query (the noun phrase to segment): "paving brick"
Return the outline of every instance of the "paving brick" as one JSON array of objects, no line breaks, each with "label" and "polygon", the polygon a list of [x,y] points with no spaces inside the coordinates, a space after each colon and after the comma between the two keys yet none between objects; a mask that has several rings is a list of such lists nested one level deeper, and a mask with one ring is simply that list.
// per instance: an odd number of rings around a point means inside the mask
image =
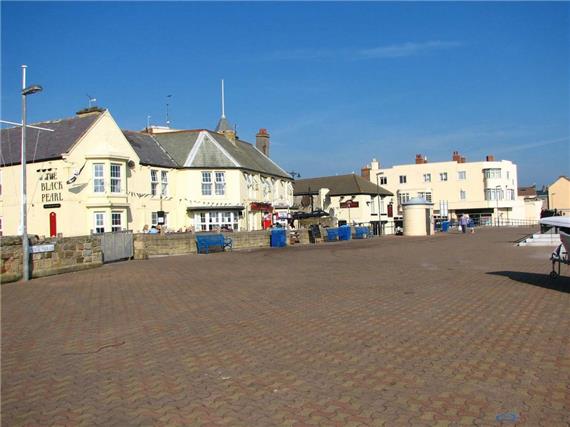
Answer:
[{"label": "paving brick", "polygon": [[523,234],[522,230],[482,230],[474,235],[447,234],[421,238],[390,237],[323,245],[240,251],[203,256],[187,255],[111,264],[92,270],[2,285],[2,425],[219,425],[242,426],[302,425],[345,426],[496,425],[496,415],[513,412],[525,426],[567,426],[570,397],[570,284],[568,278],[549,280],[548,248],[517,248],[511,243]]}]

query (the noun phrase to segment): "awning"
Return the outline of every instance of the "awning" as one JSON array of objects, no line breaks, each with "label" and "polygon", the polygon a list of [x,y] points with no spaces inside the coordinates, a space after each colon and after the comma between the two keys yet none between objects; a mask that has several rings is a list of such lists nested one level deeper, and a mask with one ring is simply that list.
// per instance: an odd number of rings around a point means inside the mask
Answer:
[{"label": "awning", "polygon": [[231,205],[229,206],[190,206],[186,208],[187,212],[192,211],[242,211],[244,208],[244,206],[235,205]]}]

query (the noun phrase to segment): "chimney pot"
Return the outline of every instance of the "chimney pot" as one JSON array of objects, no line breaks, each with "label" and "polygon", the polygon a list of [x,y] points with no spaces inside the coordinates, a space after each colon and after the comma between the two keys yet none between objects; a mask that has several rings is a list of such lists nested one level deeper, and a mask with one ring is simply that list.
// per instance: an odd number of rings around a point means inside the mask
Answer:
[{"label": "chimney pot", "polygon": [[492,155],[487,155],[486,157],[486,161],[495,161],[494,156]]},{"label": "chimney pot", "polygon": [[256,136],[256,148],[269,158],[269,150],[270,140],[269,138],[270,136],[266,128],[260,128],[259,131]]}]

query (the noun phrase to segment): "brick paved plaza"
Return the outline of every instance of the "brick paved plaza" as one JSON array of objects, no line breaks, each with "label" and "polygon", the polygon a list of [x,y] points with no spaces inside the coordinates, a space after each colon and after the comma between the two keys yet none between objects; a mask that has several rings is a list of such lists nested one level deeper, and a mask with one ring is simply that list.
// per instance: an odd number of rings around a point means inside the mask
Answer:
[{"label": "brick paved plaza", "polygon": [[204,255],[190,255],[110,264],[102,268],[2,286],[2,425],[102,425],[106,426],[171,425],[285,426],[292,425],[354,426],[493,425],[570,426],[570,280],[564,277],[552,283],[547,277],[549,248],[514,248],[512,242],[529,230],[482,230],[474,235],[449,234],[426,238],[385,237],[381,239]]}]

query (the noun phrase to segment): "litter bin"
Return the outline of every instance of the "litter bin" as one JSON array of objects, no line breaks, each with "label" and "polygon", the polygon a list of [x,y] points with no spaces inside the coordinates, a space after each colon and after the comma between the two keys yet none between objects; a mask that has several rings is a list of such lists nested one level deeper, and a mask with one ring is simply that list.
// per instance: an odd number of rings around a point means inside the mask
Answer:
[{"label": "litter bin", "polygon": [[286,230],[283,228],[277,228],[271,230],[270,241],[270,246],[273,247],[285,247],[286,245]]},{"label": "litter bin", "polygon": [[344,240],[350,240],[351,238],[351,227],[348,225],[343,225],[338,228],[338,236],[339,240],[343,241]]},{"label": "litter bin", "polygon": [[441,231],[444,232],[448,232],[449,228],[450,221],[442,221],[441,226]]},{"label": "litter bin", "polygon": [[327,233],[327,241],[334,241],[338,240],[339,234],[339,229],[337,228],[328,228],[326,229]]}]

